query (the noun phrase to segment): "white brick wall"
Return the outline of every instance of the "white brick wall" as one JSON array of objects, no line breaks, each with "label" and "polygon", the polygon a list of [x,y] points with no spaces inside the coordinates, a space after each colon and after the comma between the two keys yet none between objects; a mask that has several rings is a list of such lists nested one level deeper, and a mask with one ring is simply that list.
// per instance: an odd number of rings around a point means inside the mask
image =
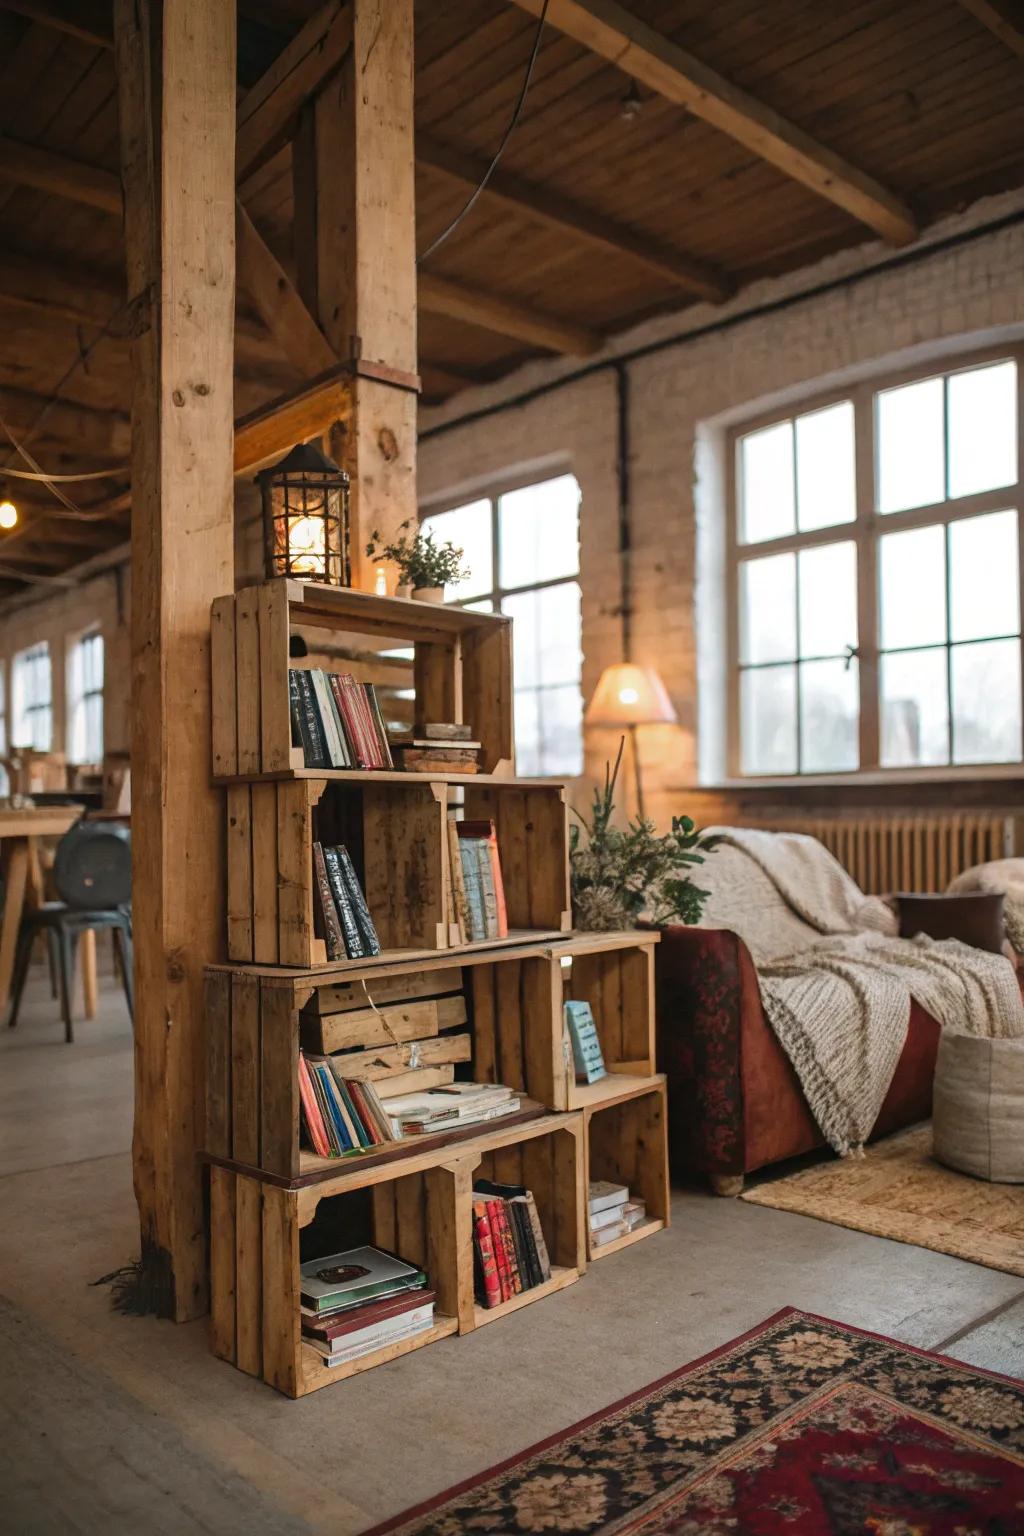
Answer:
[{"label": "white brick wall", "polygon": [[[794,278],[756,285],[720,311],[704,307],[652,323],[616,341],[609,355],[704,326],[848,274],[861,273],[853,283],[703,336],[694,336],[630,364],[634,659],[658,667],[678,712],[680,727],[644,731],[645,790],[658,821],[685,809],[685,784],[695,782],[697,758],[697,637],[695,621],[696,508],[703,492],[702,515],[721,516],[720,467],[706,456],[715,449],[712,428],[761,408],[777,396],[808,394],[830,378],[863,374],[965,346],[1024,332],[1024,223],[1017,223],[887,271],[865,271],[890,255],[877,245],[838,257]],[[541,459],[561,457],[580,480],[585,694],[589,697],[603,665],[620,658],[616,456],[615,375],[610,367],[525,404],[421,441],[420,494],[424,501],[468,490]],[[561,359],[530,365],[510,380],[470,392],[421,417],[421,432],[569,373],[580,364]],[[933,242],[1022,210],[1024,199],[1016,195],[979,205],[970,216],[929,232]],[[595,778],[615,745],[615,734],[588,732],[586,769]],[[702,445],[702,480],[694,464],[698,437]],[[582,806],[587,790],[574,785],[574,802]]]}]

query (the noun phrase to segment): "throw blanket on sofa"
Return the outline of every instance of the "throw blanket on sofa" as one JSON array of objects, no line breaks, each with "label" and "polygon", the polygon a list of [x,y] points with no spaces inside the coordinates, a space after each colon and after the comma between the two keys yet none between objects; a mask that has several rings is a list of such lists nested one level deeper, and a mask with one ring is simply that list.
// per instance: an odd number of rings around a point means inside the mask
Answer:
[{"label": "throw blanket on sofa", "polygon": [[1024,858],[1012,857],[972,867],[953,879],[947,889],[950,894],[981,892],[1003,894],[1005,898],[1005,922],[1006,934],[1013,949],[1019,954],[1024,955]]},{"label": "throw blanket on sofa", "polygon": [[756,964],[765,1011],[797,1074],[813,1115],[830,1144],[841,1154],[859,1151],[874,1125],[904,1045],[912,996],[942,1025],[961,1032],[995,1036],[1024,1036],[1024,1008],[1012,965],[1002,957],[950,941],[897,939],[895,914],[882,899],[866,897],[829,852],[814,839],[800,834],[775,834],[740,828],[717,828],[720,845],[701,872],[700,883],[711,892],[701,925],[730,928],[745,941]]}]

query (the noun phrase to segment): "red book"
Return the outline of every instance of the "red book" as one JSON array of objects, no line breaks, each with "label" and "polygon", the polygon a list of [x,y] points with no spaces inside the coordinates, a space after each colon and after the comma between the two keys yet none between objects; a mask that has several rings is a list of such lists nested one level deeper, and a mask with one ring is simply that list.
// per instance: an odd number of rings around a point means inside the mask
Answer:
[{"label": "red book", "polygon": [[435,1300],[435,1293],[424,1289],[404,1290],[400,1295],[368,1303],[363,1306],[354,1307],[322,1319],[302,1319],[302,1330],[305,1335],[329,1342],[350,1333],[416,1309]]},{"label": "red book", "polygon": [[320,1111],[309,1076],[309,1068],[304,1055],[299,1053],[298,1074],[300,1098],[307,1131],[315,1152],[322,1157],[330,1157],[330,1145],[325,1132]]},{"label": "red book", "polygon": [[329,673],[328,678],[344,727],[347,740],[353,760],[353,766],[362,769],[368,767],[361,741],[361,732],[353,713],[353,707],[350,691],[346,686],[346,675],[335,673]]},{"label": "red book", "polygon": [[363,1126],[373,1145],[380,1145],[384,1139],[369,1109],[359,1081],[351,1079],[346,1079],[346,1085],[358,1112]]},{"label": "red book", "polygon": [[475,1238],[481,1266],[485,1297],[485,1307],[490,1309],[499,1305],[502,1299],[502,1293],[495,1253],[495,1248],[487,1213],[487,1204],[483,1201],[474,1201],[473,1207]]},{"label": "red book", "polygon": [[509,1214],[507,1202],[502,1199],[497,1202],[499,1206],[502,1237],[507,1256],[514,1295],[519,1294],[525,1289],[522,1276],[520,1272],[517,1252]]},{"label": "red book", "polygon": [[382,749],[378,739],[376,725],[370,705],[365,686],[353,680],[353,688],[361,721],[363,726],[364,736],[369,756],[370,766],[374,768],[383,768],[384,762]]},{"label": "red book", "polygon": [[500,1201],[493,1199],[489,1199],[484,1202],[489,1226],[492,1236],[494,1254],[500,1290],[500,1298],[502,1302],[509,1300],[515,1294],[507,1252],[501,1229]]}]

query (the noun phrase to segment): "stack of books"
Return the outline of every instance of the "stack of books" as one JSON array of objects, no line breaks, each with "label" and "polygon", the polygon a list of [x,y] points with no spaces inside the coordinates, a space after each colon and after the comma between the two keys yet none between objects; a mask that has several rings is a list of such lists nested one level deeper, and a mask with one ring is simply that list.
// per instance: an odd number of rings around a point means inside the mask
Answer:
[{"label": "stack of books", "polygon": [[325,1367],[336,1367],[428,1330],[433,1326],[435,1294],[426,1288],[427,1278],[422,1270],[374,1247],[362,1247],[304,1263],[300,1267],[301,1328],[305,1341],[322,1356]]},{"label": "stack of books", "polygon": [[392,735],[391,742],[398,762],[405,771],[439,775],[474,774],[478,772],[482,743],[472,739],[472,727],[465,725],[445,722],[427,723],[411,735]]},{"label": "stack of books", "polygon": [[589,1183],[588,1202],[591,1247],[599,1247],[627,1235],[646,1220],[646,1204],[642,1198],[631,1198],[628,1187],[607,1181],[597,1181]]},{"label": "stack of books", "polygon": [[313,843],[314,877],[314,912],[317,932],[324,938],[329,960],[355,959],[380,954],[381,945],[350,855],[343,845],[325,848],[318,842]]},{"label": "stack of books", "polygon": [[324,1157],[338,1157],[370,1150],[395,1140],[392,1124],[373,1083],[368,1080],[343,1077],[337,1062],[328,1056],[316,1056],[300,1050],[298,1064],[301,1120],[308,1144],[317,1155]]},{"label": "stack of books", "polygon": [[375,690],[372,684],[361,684],[348,674],[331,673],[317,668],[290,668],[289,673],[289,698],[293,745],[302,748],[306,767],[367,770],[393,768],[393,761]]},{"label": "stack of books", "polygon": [[478,1083],[454,1083],[384,1099],[383,1104],[396,1138],[403,1138],[465,1128],[503,1118],[520,1110],[521,1100],[512,1089],[501,1085]]},{"label": "stack of books", "polygon": [[453,815],[448,816],[449,878],[448,882],[449,902],[448,920],[456,943],[475,943],[508,936],[508,921],[500,858],[494,821],[488,820],[459,820]]},{"label": "stack of books", "polygon": [[497,1184],[487,1180],[477,1180],[473,1189],[474,1263],[477,1301],[486,1308],[491,1309],[549,1280],[551,1276],[550,1262],[534,1196],[525,1186]]}]

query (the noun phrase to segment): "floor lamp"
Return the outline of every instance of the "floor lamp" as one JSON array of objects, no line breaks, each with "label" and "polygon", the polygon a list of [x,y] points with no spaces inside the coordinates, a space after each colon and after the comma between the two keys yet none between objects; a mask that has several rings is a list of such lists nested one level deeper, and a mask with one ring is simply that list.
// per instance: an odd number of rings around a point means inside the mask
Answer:
[{"label": "floor lamp", "polygon": [[585,723],[591,727],[627,729],[631,739],[636,785],[638,813],[642,820],[645,815],[641,768],[637,730],[640,725],[676,724],[677,716],[663,684],[656,670],[629,663],[618,663],[605,668],[585,714]]}]

